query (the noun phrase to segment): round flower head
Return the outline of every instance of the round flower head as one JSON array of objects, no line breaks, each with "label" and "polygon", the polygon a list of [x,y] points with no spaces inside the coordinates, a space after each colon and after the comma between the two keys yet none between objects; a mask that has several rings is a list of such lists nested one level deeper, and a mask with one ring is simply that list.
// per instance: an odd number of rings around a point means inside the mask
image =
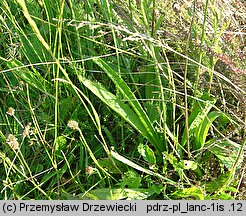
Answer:
[{"label": "round flower head", "polygon": [[78,122],[74,120],[69,120],[67,124],[68,127],[74,130],[78,130],[79,128]]},{"label": "round flower head", "polygon": [[9,144],[12,149],[19,149],[19,145],[18,140],[13,134],[9,134],[6,139],[6,143]]}]

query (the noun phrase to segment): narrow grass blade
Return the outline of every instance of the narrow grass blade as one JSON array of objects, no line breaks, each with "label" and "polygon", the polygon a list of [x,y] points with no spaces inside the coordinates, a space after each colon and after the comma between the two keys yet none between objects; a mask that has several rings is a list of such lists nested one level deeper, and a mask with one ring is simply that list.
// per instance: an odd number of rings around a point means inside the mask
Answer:
[{"label": "narrow grass blade", "polygon": [[47,50],[47,51],[51,52],[50,47],[44,39],[39,30],[35,22],[31,17],[29,12],[26,6],[26,4],[24,0],[17,0],[17,1],[21,7],[23,11],[24,16],[25,16],[29,23],[32,29],[36,35],[37,37],[43,45]]},{"label": "narrow grass blade", "polygon": [[[49,92],[45,89],[49,89],[50,85],[47,80],[42,77],[38,72],[35,73],[26,68],[23,67],[22,69],[14,70],[13,72],[16,76],[20,78],[31,86],[48,95],[54,98],[54,96],[48,93]],[[21,62],[16,59],[7,62],[7,66],[12,69],[17,68],[24,66]]]}]

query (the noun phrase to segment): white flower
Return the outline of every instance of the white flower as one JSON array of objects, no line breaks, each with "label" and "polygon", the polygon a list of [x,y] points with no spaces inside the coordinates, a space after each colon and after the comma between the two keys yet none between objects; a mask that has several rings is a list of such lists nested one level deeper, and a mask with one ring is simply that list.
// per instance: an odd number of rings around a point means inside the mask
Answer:
[{"label": "white flower", "polygon": [[74,130],[78,130],[79,129],[79,125],[77,121],[73,120],[69,120],[67,124],[68,127]]},{"label": "white flower", "polygon": [[19,145],[18,140],[13,134],[9,134],[6,139],[6,143],[10,145],[12,149],[19,149]]}]

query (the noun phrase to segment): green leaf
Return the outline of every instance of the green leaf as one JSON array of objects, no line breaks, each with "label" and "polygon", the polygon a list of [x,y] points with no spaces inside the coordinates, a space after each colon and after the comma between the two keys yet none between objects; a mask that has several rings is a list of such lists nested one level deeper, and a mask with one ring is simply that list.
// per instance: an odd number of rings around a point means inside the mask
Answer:
[{"label": "green leaf", "polygon": [[231,195],[230,194],[225,192],[220,192],[222,193],[212,195],[211,197],[211,195],[207,195],[205,198],[205,200],[235,200],[235,198]]},{"label": "green leaf", "polygon": [[180,163],[181,168],[188,170],[196,170],[198,167],[197,163],[195,161],[187,160],[182,160]]},{"label": "green leaf", "polygon": [[120,161],[125,164],[139,171],[143,172],[152,176],[154,176],[166,181],[170,184],[172,185],[176,185],[176,182],[173,181],[163,176],[158,173],[156,173],[148,169],[144,168],[129,160],[115,152],[111,150],[111,154],[115,159]]},{"label": "green leaf", "polygon": [[152,165],[153,166],[157,165],[156,164],[156,159],[155,154],[151,148],[147,145],[141,144],[139,144],[138,149],[138,151],[145,161]]},{"label": "green leaf", "polygon": [[17,0],[17,1],[21,7],[22,9],[22,11],[27,20],[31,27],[37,38],[42,44],[46,49],[47,51],[51,52],[50,47],[46,41],[44,39],[40,32],[38,27],[37,26],[35,22],[32,18],[27,8],[26,4],[24,0]]},{"label": "green leaf", "polygon": [[125,188],[125,187],[130,188],[139,188],[140,186],[141,181],[142,179],[137,172],[133,170],[130,170],[125,173],[124,174],[121,180],[119,181],[121,182],[116,184],[119,185],[122,189],[122,187]]},{"label": "green leaf", "polygon": [[200,124],[198,128],[195,132],[194,137],[195,135],[195,145],[196,149],[199,149],[203,147],[205,143],[207,135],[208,135],[209,128],[210,128],[213,121],[217,118],[222,115],[222,113],[217,111],[213,111],[209,113],[208,114],[208,115],[204,117],[203,121]]},{"label": "green leaf", "polygon": [[137,188],[125,189],[127,188],[121,189],[114,189],[108,188],[105,188],[101,189],[96,189],[91,191],[84,196],[80,197],[80,199],[84,199],[103,200],[118,200],[122,199],[133,200],[142,200],[147,199],[147,198],[155,193],[155,191],[150,188],[150,189]]},{"label": "green leaf", "polygon": [[217,179],[213,181],[207,182],[203,185],[205,185],[205,188],[206,192],[211,193],[217,192],[218,191],[223,187],[229,176],[229,173],[227,173],[223,175],[220,175]]},{"label": "green leaf", "polygon": [[192,187],[179,190],[177,190],[173,193],[171,195],[174,199],[181,198],[193,197],[197,199],[198,200],[204,200],[204,192],[202,188],[194,186],[192,186]]},{"label": "green leaf", "polygon": [[[213,144],[209,146],[208,150],[220,159],[221,163],[226,166],[227,169],[232,169],[237,160],[238,154],[240,150],[241,147],[242,146],[230,140],[224,140],[226,141],[222,141],[219,143],[213,143]],[[241,155],[239,162],[239,164],[241,164],[243,160],[243,155]]]},{"label": "green leaf", "polygon": [[81,78],[82,81],[85,86],[89,89],[101,100],[113,110],[116,112],[124,119],[129,123],[138,131],[147,137],[148,136],[148,132],[137,116],[131,108],[121,100],[117,98],[116,97],[115,95],[110,92],[104,87],[99,83],[97,83],[85,78]]},{"label": "green leaf", "polygon": [[174,153],[171,153],[163,152],[163,161],[167,161],[174,167],[175,171],[179,172],[181,169],[181,167],[179,163],[177,158],[172,154]]},{"label": "green leaf", "polygon": [[115,95],[110,92],[104,87],[99,83],[91,81],[91,80],[81,77],[81,82],[89,89],[103,102],[107,105],[113,110],[117,113],[126,121],[130,124],[140,133],[150,141],[156,148],[159,152],[161,152],[158,139],[159,141],[159,138],[154,130],[150,124],[149,120],[145,120],[149,123],[144,122],[142,118],[141,114],[135,112],[129,105],[124,103],[121,99],[118,99]]},{"label": "green leaf", "polygon": [[143,131],[145,135],[144,135],[154,146],[158,152],[159,156],[160,155],[164,149],[164,145],[161,145],[160,139],[153,126],[147,114],[130,88],[120,76],[106,63],[101,59],[99,58],[94,58],[93,60],[97,65],[103,69],[103,70],[114,83],[116,87],[120,92],[125,100],[128,102],[135,114],[138,118],[137,120],[139,125],[141,124],[144,129]]},{"label": "green leaf", "polygon": [[117,160],[112,160],[112,158],[102,158],[98,160],[98,162],[100,165],[102,167],[110,173],[117,174],[123,174],[121,173],[126,172],[128,167],[124,164],[123,164]]},{"label": "green leaf", "polygon": [[[191,113],[189,117],[188,123],[189,125],[189,134],[190,136],[194,134],[195,132],[199,127],[203,121],[207,116],[209,112],[213,106],[215,102],[215,99],[211,98],[205,98],[205,101],[200,101],[200,100],[196,102],[196,106],[195,104],[193,110]],[[181,145],[184,146],[186,144],[187,140],[186,130],[184,130],[183,136],[181,141]],[[190,140],[190,137],[189,138]]]},{"label": "green leaf", "polygon": [[23,81],[27,83],[31,86],[48,95],[54,98],[54,96],[49,94],[47,90],[46,91],[46,86],[49,87],[50,87],[48,82],[35,70],[33,68],[34,72],[30,70],[24,65],[19,61],[15,59],[16,60],[8,61],[7,64],[10,69],[13,69],[14,74],[18,77],[22,79]]}]

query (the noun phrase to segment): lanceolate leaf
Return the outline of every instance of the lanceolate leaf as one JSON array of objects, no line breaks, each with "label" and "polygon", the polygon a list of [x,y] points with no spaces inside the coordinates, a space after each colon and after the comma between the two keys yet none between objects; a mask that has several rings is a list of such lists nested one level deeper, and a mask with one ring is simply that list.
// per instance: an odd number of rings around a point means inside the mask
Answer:
[{"label": "lanceolate leaf", "polygon": [[82,79],[83,84],[88,88],[95,94],[105,103],[112,109],[119,114],[128,122],[149,140],[154,146],[158,152],[159,156],[164,149],[164,145],[160,141],[159,137],[154,128],[149,118],[136,97],[129,87],[119,75],[106,63],[100,59],[94,59],[94,62],[98,64],[106,73],[109,77],[114,83],[116,87],[121,93],[124,98],[129,104],[130,106],[127,105],[106,89],[101,85],[97,83],[90,81],[86,79]]},{"label": "lanceolate leaf", "polygon": [[[207,118],[207,116],[209,112],[213,106],[215,102],[215,100],[207,100],[203,102],[196,102],[198,103],[193,110],[189,117],[189,132],[190,136],[194,134],[195,132],[199,127],[202,123],[205,118]],[[182,146],[184,146],[189,138],[186,137],[186,131],[184,131],[181,143]]]},{"label": "lanceolate leaf", "polygon": [[99,83],[94,82],[89,80],[85,78],[81,78],[81,80],[85,86],[89,89],[102,101],[121,116],[124,119],[129,123],[137,130],[143,134],[143,135],[148,136],[147,130],[145,128],[139,120],[138,117],[133,111],[130,107],[121,100],[116,98],[116,96],[110,92],[104,87]]},{"label": "lanceolate leaf", "polygon": [[206,116],[205,117],[203,121],[200,125],[198,129],[196,130],[195,137],[196,143],[195,141],[196,147],[196,149],[202,148],[204,146],[209,129],[212,123],[215,119],[221,115],[221,113],[217,111],[212,111]]}]

